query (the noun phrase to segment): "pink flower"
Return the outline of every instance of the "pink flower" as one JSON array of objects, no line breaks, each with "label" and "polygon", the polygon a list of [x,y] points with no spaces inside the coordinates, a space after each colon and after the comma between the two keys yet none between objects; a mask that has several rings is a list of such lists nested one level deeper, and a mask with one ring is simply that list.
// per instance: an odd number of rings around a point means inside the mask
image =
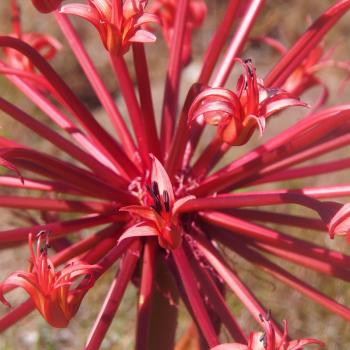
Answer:
[{"label": "pink flower", "polygon": [[250,59],[244,61],[237,58],[236,61],[242,65],[244,72],[239,78],[237,84],[235,92],[221,87],[215,88],[208,87],[197,96],[193,102],[188,115],[188,121],[190,124],[199,117],[203,117],[207,124],[218,126],[218,135],[222,141],[235,146],[245,144],[250,138],[257,127],[262,135],[266,125],[266,119],[272,115],[286,108],[293,106],[305,106],[307,105],[289,93],[281,89],[271,88],[265,88],[262,80],[257,78],[254,67]]},{"label": "pink flower", "polygon": [[[207,6],[203,0],[190,0],[189,2],[186,23],[186,29],[182,54],[182,63],[185,65],[190,62],[192,54],[192,47],[191,42],[193,30],[200,27],[207,13]],[[150,11],[160,18],[164,39],[169,47],[172,43],[174,34],[175,18],[178,2],[174,0],[156,0],[152,5]]]},{"label": "pink flower", "polygon": [[[337,61],[332,57],[337,46],[332,47],[326,51],[322,44],[317,45],[290,75],[286,80],[282,86],[283,89],[296,96],[300,96],[302,93],[311,88],[317,86],[321,87],[321,94],[319,100],[315,103],[315,107],[318,107],[326,102],[329,94],[328,88],[325,82],[324,82],[315,74],[326,67],[335,67],[344,71],[349,77],[349,62],[345,61]],[[288,51],[286,47],[277,40],[270,37],[260,37],[255,39],[268,45],[283,55]],[[346,78],[342,81],[345,82]]]},{"label": "pink flower", "polygon": [[[74,261],[66,265],[61,271],[57,272],[47,254],[47,251],[49,247],[48,236],[43,230],[38,235],[36,249],[35,253],[33,249],[33,235],[29,233],[30,264],[28,272],[22,271],[18,271],[11,274],[0,286],[0,299],[5,305],[11,306],[3,296],[5,289],[13,286],[22,288],[29,294],[38,310],[51,326],[59,328],[66,327],[71,319],[77,311],[84,296],[88,289],[92,287],[94,282],[93,273],[99,269],[99,266],[86,264],[78,261]],[[71,285],[81,276],[85,276],[84,280],[77,286],[71,289]],[[42,242],[44,236],[45,242]]]},{"label": "pink flower", "polygon": [[32,0],[33,5],[35,6],[37,10],[44,13],[48,13],[56,10],[62,2],[64,0]]},{"label": "pink flower", "polygon": [[275,330],[269,317],[265,318],[261,316],[261,320],[264,325],[264,332],[255,332],[250,334],[249,340],[247,345],[236,343],[226,344],[222,344],[211,349],[212,350],[298,350],[302,349],[305,345],[312,344],[317,344],[323,347],[324,343],[319,340],[308,338],[291,341],[287,341],[288,334],[288,330],[286,321],[284,319],[284,332],[281,340],[278,342],[275,332]]},{"label": "pink flower", "polygon": [[158,22],[157,16],[144,12],[144,9],[147,4],[147,0],[128,0],[124,1],[118,0],[89,0],[87,5],[78,3],[63,5],[60,10],[61,13],[75,15],[85,19],[95,26],[99,33],[106,49],[112,53],[121,55],[127,52],[132,42],[139,42],[144,43],[153,42],[157,39],[153,34],[145,30],[141,29],[142,25],[151,22]]},{"label": "pink flower", "polygon": [[144,205],[133,205],[124,207],[119,210],[126,211],[142,219],[142,221],[131,227],[120,237],[119,241],[134,236],[157,236],[160,246],[166,249],[175,249],[181,244],[182,238],[182,230],[179,224],[177,212],[182,205],[191,199],[196,198],[193,196],[186,196],[180,199],[176,200],[171,182],[167,173],[158,159],[152,156],[151,185],[146,184],[148,193],[144,199]]}]

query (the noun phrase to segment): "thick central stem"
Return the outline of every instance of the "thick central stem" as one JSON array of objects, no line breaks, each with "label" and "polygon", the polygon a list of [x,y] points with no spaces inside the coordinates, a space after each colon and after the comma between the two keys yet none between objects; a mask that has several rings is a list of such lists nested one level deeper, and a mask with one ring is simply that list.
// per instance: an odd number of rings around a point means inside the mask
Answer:
[{"label": "thick central stem", "polygon": [[178,294],[174,279],[170,273],[159,255],[158,256],[156,262],[157,267],[155,281],[152,298],[151,313],[150,311],[151,316],[147,349],[158,350],[173,350],[175,342],[175,335],[177,324],[177,318],[178,312],[177,308],[178,298]]}]

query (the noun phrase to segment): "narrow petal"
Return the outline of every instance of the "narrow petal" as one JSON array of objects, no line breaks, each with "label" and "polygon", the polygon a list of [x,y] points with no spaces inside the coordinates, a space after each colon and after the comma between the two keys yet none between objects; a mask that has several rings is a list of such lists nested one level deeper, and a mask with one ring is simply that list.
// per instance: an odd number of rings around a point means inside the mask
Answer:
[{"label": "narrow petal", "polygon": [[166,171],[163,166],[157,158],[153,155],[151,155],[152,162],[151,179],[152,182],[157,182],[158,184],[159,192],[161,195],[165,191],[167,191],[169,195],[170,205],[171,206],[173,205],[175,200],[174,198],[174,194],[171,182],[169,177]]},{"label": "narrow petal", "polygon": [[139,224],[135,225],[126,230],[120,237],[118,241],[118,245],[119,244],[124,240],[130,238],[140,237],[153,236],[158,236],[158,232],[154,227],[141,223]]}]

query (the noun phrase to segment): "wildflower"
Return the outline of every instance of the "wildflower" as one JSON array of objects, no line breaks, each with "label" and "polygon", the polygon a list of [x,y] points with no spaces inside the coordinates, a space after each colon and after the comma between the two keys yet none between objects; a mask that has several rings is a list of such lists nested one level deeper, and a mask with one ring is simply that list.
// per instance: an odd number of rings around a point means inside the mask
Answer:
[{"label": "wildflower", "polygon": [[[323,44],[317,45],[290,75],[286,80],[282,86],[283,89],[295,96],[299,96],[310,88],[317,86],[321,87],[321,93],[318,101],[314,104],[313,108],[315,109],[324,104],[327,100],[329,95],[329,91],[326,83],[321,80],[316,74],[320,71],[328,67],[335,67],[342,70],[349,75],[349,63],[346,61],[336,61],[333,57],[336,47],[332,47],[326,51]],[[260,37],[255,40],[261,41],[275,49],[283,56],[287,51],[286,47],[276,39],[269,37]]]},{"label": "wildflower", "polygon": [[292,106],[307,106],[293,95],[281,89],[273,88],[265,88],[262,80],[257,78],[253,64],[249,59],[244,61],[240,59],[234,60],[241,64],[244,71],[238,80],[235,92],[222,88],[206,88],[194,100],[189,112],[188,122],[190,124],[196,119],[202,116],[207,124],[218,126],[218,135],[221,140],[231,145],[239,146],[247,142],[257,127],[262,135],[266,125],[266,119],[272,115],[282,110]]},{"label": "wildflower", "polygon": [[287,322],[284,319],[284,330],[282,338],[278,342],[274,328],[269,319],[265,318],[261,316],[264,328],[264,332],[255,332],[250,334],[248,345],[236,343],[218,345],[210,350],[298,350],[302,349],[305,345],[312,344],[317,344],[323,347],[324,343],[318,340],[309,338],[290,341],[287,340],[288,334]]},{"label": "wildflower", "polygon": [[45,13],[48,13],[57,10],[60,4],[61,4],[63,0],[32,0],[33,5],[35,6],[38,11]]},{"label": "wildflower", "polygon": [[[203,22],[207,12],[207,6],[203,0],[190,0],[188,6],[186,17],[185,33],[181,60],[183,65],[186,65],[190,62],[192,54],[192,47],[191,43],[193,30],[199,28]],[[163,34],[165,41],[169,47],[173,41],[175,21],[176,12],[178,4],[177,0],[155,0],[152,4],[150,11],[159,17]]]},{"label": "wildflower", "polygon": [[94,0],[88,0],[88,4],[81,4],[77,3],[64,5],[60,8],[60,13],[75,15],[85,19],[95,26],[99,33],[106,49],[112,53],[119,55],[126,53],[133,42],[148,43],[153,42],[157,39],[153,34],[141,28],[143,25],[150,22],[158,22],[157,17],[144,11],[147,4],[147,0],[102,0],[98,1]]},{"label": "wildflower", "polygon": [[191,199],[196,198],[193,196],[186,196],[180,199],[175,200],[173,188],[169,177],[164,168],[157,158],[152,155],[151,185],[147,184],[147,188],[148,194],[144,200],[144,205],[137,205],[122,207],[120,211],[126,211],[144,220],[128,229],[120,238],[120,241],[126,238],[137,236],[157,236],[160,246],[167,249],[176,249],[181,244],[183,232],[178,219],[178,211],[182,205]]},{"label": "wildflower", "polygon": [[[86,264],[78,261],[74,261],[68,264],[60,271],[56,272],[53,264],[48,257],[48,252],[49,244],[48,235],[44,232],[40,232],[37,236],[36,250],[34,253],[33,244],[33,235],[29,233],[28,242],[29,240],[30,259],[29,272],[18,271],[11,274],[0,286],[0,299],[5,305],[10,306],[3,295],[5,288],[16,286],[22,288],[29,294],[38,310],[51,326],[59,328],[66,327],[71,319],[77,312],[83,297],[89,288],[93,286],[94,280],[93,275],[99,268],[98,266]],[[80,277],[84,277],[84,283],[72,288],[72,286]]]}]

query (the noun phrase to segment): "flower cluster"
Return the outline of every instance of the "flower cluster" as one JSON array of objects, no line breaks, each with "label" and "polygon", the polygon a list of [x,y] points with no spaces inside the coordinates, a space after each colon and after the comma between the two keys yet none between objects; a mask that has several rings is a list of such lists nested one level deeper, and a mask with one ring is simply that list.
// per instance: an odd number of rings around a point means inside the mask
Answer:
[{"label": "flower cluster", "polygon": [[[297,269],[287,270],[288,263],[346,282],[350,281],[350,255],[316,242],[336,240],[340,242],[350,233],[349,183],[325,184],[318,186],[302,186],[302,179],[349,169],[350,163],[347,157],[328,160],[322,156],[350,144],[349,127],[350,104],[324,107],[325,97],[308,106],[299,95],[316,84],[326,85],[316,75],[317,71],[336,61],[318,51],[324,36],[350,8],[350,0],[339,0],[323,13],[288,50],[264,34],[259,40],[279,49],[283,55],[263,79],[260,74],[257,58],[245,59],[243,51],[264,4],[263,0],[227,1],[223,17],[208,45],[198,77],[184,94],[180,94],[182,72],[192,56],[192,32],[204,23],[207,8],[204,0],[141,0],[31,1],[36,9],[54,18],[106,114],[111,127],[103,125],[48,61],[60,52],[61,44],[46,34],[23,32],[16,0],[8,0],[13,19],[12,33],[0,37],[0,72],[35,108],[22,107],[4,96],[0,97],[0,110],[43,140],[41,147],[11,139],[10,132],[0,136],[0,186],[6,190],[0,196],[0,207],[20,210],[27,223],[20,227],[0,230],[1,247],[11,248],[29,241],[30,254],[29,271],[15,271],[0,284],[0,300],[9,307],[7,294],[17,288],[23,288],[30,298],[13,308],[7,309],[0,316],[0,331],[4,331],[36,308],[52,327],[66,327],[77,312],[87,292],[93,293],[95,281],[118,262],[114,277],[86,343],[85,350],[100,348],[129,284],[134,284],[138,290],[136,338],[136,349],[169,350],[186,348],[184,337],[175,345],[178,311],[183,304],[195,324],[190,333],[201,348],[243,350],[296,350],[308,344],[324,344],[314,339],[289,340],[286,323],[281,327],[278,321],[265,313],[266,306],[245,282],[238,262],[234,268],[230,259],[244,260],[336,315],[350,322],[350,309],[302,279]],[[85,47],[85,43],[71,21],[75,15],[94,25],[100,35],[91,36],[102,44],[100,55],[107,55],[127,111],[122,113]],[[167,66],[162,103],[153,95],[147,51],[144,44],[154,42],[156,32],[166,41]],[[279,114],[290,108],[301,116],[297,122],[265,142],[254,140],[255,130],[263,132],[283,118]],[[264,331],[248,336],[237,315],[225,298],[232,294]],[[217,126],[217,134],[209,141],[203,136],[207,124]],[[234,88],[227,82],[235,65],[241,70]],[[245,144],[247,151],[237,158],[236,149]],[[49,153],[45,148],[47,142],[61,152]],[[302,208],[298,215],[280,208]],[[299,229],[311,231],[307,238],[299,234]],[[161,103],[160,119],[156,112],[155,103]],[[320,157],[320,162],[302,164]],[[35,219],[26,212],[37,211]],[[41,111],[40,118],[29,111]],[[49,259],[49,231],[52,250]],[[132,52],[132,58],[124,59],[127,52]],[[254,141],[262,143],[253,148]]]}]

